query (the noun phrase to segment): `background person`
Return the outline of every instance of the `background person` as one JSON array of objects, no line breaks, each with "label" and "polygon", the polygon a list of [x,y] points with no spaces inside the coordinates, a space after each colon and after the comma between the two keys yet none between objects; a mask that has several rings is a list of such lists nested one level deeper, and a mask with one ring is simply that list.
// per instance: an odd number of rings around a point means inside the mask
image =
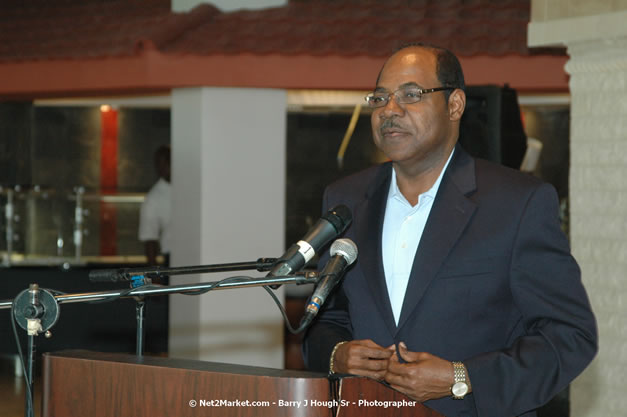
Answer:
[{"label": "background person", "polygon": [[162,254],[164,258],[164,264],[169,266],[170,240],[171,200],[171,186],[170,182],[171,168],[171,152],[169,146],[160,146],[154,154],[155,166],[159,179],[151,188],[147,194],[144,201],[141,206],[140,213],[139,230],[138,234],[139,240],[144,242],[145,253],[148,265],[157,265],[157,255]]}]

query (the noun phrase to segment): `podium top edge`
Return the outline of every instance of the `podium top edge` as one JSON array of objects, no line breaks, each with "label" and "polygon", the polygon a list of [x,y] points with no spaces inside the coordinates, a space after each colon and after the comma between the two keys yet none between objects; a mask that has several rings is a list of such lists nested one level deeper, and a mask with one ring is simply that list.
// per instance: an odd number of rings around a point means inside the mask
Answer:
[{"label": "podium top edge", "polygon": [[79,360],[123,363],[139,365],[213,372],[217,373],[251,375],[262,376],[292,378],[319,379],[326,379],[327,375],[323,373],[297,370],[290,370],[246,365],[204,361],[198,360],[165,357],[157,356],[146,356],[139,357],[133,354],[104,352],[99,352],[84,350],[66,350],[62,351],[44,353],[44,362],[49,358],[63,358]]}]

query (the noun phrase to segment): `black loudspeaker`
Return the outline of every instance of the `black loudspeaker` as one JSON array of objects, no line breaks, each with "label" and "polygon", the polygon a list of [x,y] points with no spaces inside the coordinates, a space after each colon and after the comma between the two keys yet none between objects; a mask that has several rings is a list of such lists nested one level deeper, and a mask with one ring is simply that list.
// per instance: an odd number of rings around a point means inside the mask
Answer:
[{"label": "black loudspeaker", "polygon": [[486,86],[471,86],[466,88],[466,108],[461,121],[459,142],[465,150],[475,157],[489,160],[515,169],[519,169],[525,153],[527,145],[526,135],[523,128],[516,91],[506,85],[504,87],[488,85]]}]

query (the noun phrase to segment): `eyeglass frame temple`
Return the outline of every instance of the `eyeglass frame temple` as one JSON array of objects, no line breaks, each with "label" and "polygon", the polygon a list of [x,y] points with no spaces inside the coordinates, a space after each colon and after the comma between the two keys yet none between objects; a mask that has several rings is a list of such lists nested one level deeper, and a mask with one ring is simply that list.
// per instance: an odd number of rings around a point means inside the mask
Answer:
[{"label": "eyeglass frame temple", "polygon": [[[457,89],[459,87],[454,87],[448,86],[450,87],[441,86],[443,87],[438,87],[427,89],[419,89],[420,95],[427,94],[440,91],[453,90]],[[390,97],[392,95],[396,97],[396,91],[399,91],[400,89],[387,94],[386,103],[381,106],[376,107],[383,107],[389,103]],[[369,97],[374,97],[375,92],[374,91],[367,94],[363,99],[370,105]],[[415,102],[417,103],[422,99],[421,98]]]}]

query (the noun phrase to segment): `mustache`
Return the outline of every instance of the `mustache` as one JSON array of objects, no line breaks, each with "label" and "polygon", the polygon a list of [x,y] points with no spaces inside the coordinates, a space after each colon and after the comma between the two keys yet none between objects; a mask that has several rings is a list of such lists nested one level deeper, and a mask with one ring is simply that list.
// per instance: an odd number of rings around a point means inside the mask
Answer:
[{"label": "mustache", "polygon": [[379,129],[382,134],[384,130],[395,128],[399,129],[403,129],[402,125],[400,125],[394,118],[390,118],[384,120]]}]

